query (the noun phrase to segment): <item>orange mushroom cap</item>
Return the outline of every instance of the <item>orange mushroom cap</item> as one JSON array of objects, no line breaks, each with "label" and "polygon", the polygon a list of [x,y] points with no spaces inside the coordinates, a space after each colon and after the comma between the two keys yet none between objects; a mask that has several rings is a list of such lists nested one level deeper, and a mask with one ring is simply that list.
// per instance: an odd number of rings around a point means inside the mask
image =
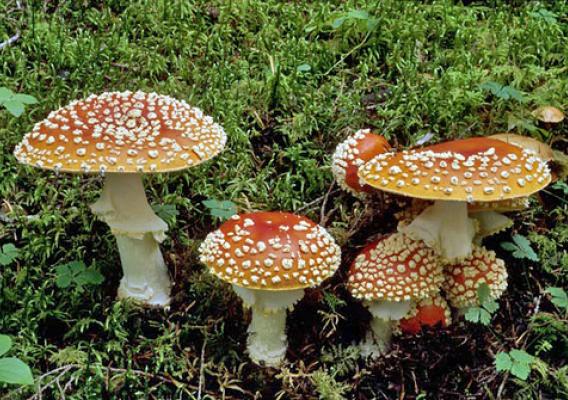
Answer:
[{"label": "orange mushroom cap", "polygon": [[457,308],[476,306],[479,302],[477,291],[478,287],[481,283],[486,283],[490,290],[490,294],[493,299],[498,299],[505,290],[507,286],[507,271],[503,260],[497,258],[495,252],[488,250],[481,246],[474,246],[472,254],[464,260],[458,264],[445,266],[445,280],[442,286],[447,298],[451,305]]},{"label": "orange mushroom cap", "polygon": [[402,195],[424,199],[456,201],[493,201],[525,196],[544,188],[551,180],[550,172],[545,162],[528,150],[498,140],[486,138],[472,138],[442,143],[420,149],[414,149],[401,152],[379,154],[359,169],[359,176],[368,184],[376,188]]},{"label": "orange mushroom cap", "polygon": [[438,257],[433,250],[422,241],[413,240],[401,233],[396,233],[384,238],[380,239],[370,244],[361,251],[352,264],[349,271],[348,288],[351,294],[356,298],[369,301],[376,300],[397,301],[416,300],[430,296],[438,291],[443,279],[442,271]]},{"label": "orange mushroom cap", "polygon": [[423,299],[418,302],[410,315],[400,320],[398,327],[403,333],[414,334],[419,333],[424,326],[433,327],[439,324],[445,328],[451,324],[451,311],[445,299],[439,294],[434,295],[436,296]]},{"label": "orange mushroom cap", "polygon": [[389,151],[391,147],[387,141],[383,136],[372,133],[369,129],[364,129],[356,132],[338,145],[332,159],[332,171],[337,181],[342,188],[355,194],[367,192],[373,192],[373,188],[362,183],[358,175],[358,169],[367,161],[371,159],[378,154]]},{"label": "orange mushroom cap", "polygon": [[151,93],[125,91],[127,92],[108,92],[75,101],[57,111],[51,112],[47,118],[36,124],[31,132],[25,135],[21,143],[17,145],[14,153],[19,162],[46,169],[70,172],[161,172],[179,170],[196,165],[213,157],[223,149],[226,142],[226,135],[222,128],[200,110],[172,97]]},{"label": "orange mushroom cap", "polygon": [[323,228],[307,218],[286,212],[257,212],[234,216],[208,235],[199,248],[201,262],[208,266],[213,274],[230,283],[250,289],[277,290],[289,290],[316,286],[335,272],[340,264],[340,249],[330,234]]}]

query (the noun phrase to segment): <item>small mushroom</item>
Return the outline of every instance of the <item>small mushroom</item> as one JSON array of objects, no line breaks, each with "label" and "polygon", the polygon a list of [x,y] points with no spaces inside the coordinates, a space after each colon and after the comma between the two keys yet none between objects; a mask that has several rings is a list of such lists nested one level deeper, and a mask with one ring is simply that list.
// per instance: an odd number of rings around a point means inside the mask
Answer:
[{"label": "small mushroom", "polygon": [[358,175],[358,169],[367,161],[371,159],[378,154],[384,153],[392,148],[384,137],[373,133],[368,129],[363,129],[356,132],[338,145],[332,158],[332,171],[336,180],[340,186],[345,190],[356,196],[362,196],[366,193],[371,192],[375,190],[362,182]]},{"label": "small mushroom", "polygon": [[532,115],[539,120],[546,123],[560,123],[565,117],[563,112],[557,108],[552,106],[542,106],[535,109],[532,113]]},{"label": "small mushroom", "polygon": [[438,293],[433,296],[420,300],[410,312],[409,314],[399,321],[398,328],[402,333],[416,335],[425,327],[434,327],[438,325],[444,328],[451,324],[451,311],[445,299]]},{"label": "small mushroom", "polygon": [[442,257],[444,262],[456,262],[471,254],[473,241],[476,233],[475,223],[468,215],[467,204],[475,201],[482,202],[492,202],[530,195],[546,186],[551,180],[550,172],[545,162],[532,152],[498,140],[485,138],[472,138],[443,143],[419,149],[379,154],[359,169],[359,176],[369,185],[385,191],[421,199],[433,200],[434,204],[428,207],[408,225],[399,227],[399,230],[417,240],[422,240],[435,249]]},{"label": "small mushroom", "polygon": [[132,298],[144,304],[166,307],[170,301],[170,279],[159,245],[164,240],[168,225],[156,215],[147,201],[142,182],[142,174],[180,170],[197,165],[213,157],[224,148],[226,136],[222,128],[200,110],[171,97],[153,93],[127,92],[108,92],[75,101],[49,114],[47,118],[36,124],[16,147],[14,153],[19,162],[44,169],[75,173],[97,173],[106,176],[101,196],[91,207],[92,211],[109,225],[117,241],[124,274],[118,290],[119,298]]},{"label": "small mushroom", "polygon": [[286,310],[291,310],[298,301],[303,297],[305,288],[314,287],[335,273],[340,263],[340,249],[327,231],[307,218],[284,212],[258,212],[234,216],[209,234],[199,249],[201,262],[207,266],[214,275],[231,284],[236,294],[242,299],[245,306],[252,308],[252,319],[248,330],[247,351],[254,362],[272,366],[278,366],[285,357],[287,342],[285,330],[286,322]]},{"label": "small mushroom", "polygon": [[363,249],[356,258],[350,267],[347,287],[353,297],[362,300],[372,315],[371,330],[362,344],[362,355],[375,357],[387,352],[390,347],[393,326],[411,310],[413,303],[433,296],[439,291],[443,278],[441,265],[435,252],[422,241],[414,240],[401,233],[396,233],[372,243]]},{"label": "small mushroom", "polygon": [[442,287],[450,304],[462,311],[468,307],[476,306],[480,305],[477,290],[480,284],[486,283],[490,290],[490,297],[497,300],[507,288],[507,271],[503,260],[497,258],[495,252],[488,250],[481,246],[474,246],[472,254],[459,263],[446,266],[444,270],[445,279]]}]

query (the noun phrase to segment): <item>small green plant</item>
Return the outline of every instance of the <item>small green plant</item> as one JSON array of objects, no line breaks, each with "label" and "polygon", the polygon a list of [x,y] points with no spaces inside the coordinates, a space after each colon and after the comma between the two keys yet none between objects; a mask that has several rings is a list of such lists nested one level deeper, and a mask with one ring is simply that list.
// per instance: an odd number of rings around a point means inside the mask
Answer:
[{"label": "small green plant", "polygon": [[480,306],[469,307],[465,314],[465,319],[470,322],[479,323],[485,325],[489,325],[491,321],[492,315],[498,310],[499,306],[495,300],[491,298],[490,293],[490,287],[485,283],[483,283],[478,286],[477,291]]},{"label": "small green plant", "polygon": [[220,219],[224,220],[229,218],[237,213],[237,208],[236,204],[231,201],[225,200],[208,199],[202,202],[204,206],[208,208],[211,215]]},{"label": "small green plant", "polygon": [[0,250],[0,265],[2,266],[6,266],[10,264],[14,261],[19,257],[19,251],[15,246],[15,245],[8,243],[10,244],[4,244]]},{"label": "small green plant", "polygon": [[[23,361],[15,357],[5,357],[0,359],[0,382],[12,384],[27,385],[33,385],[34,382],[31,370]],[[12,341],[10,337],[6,335],[0,334],[0,356],[2,356],[9,351],[12,346]]]},{"label": "small green plant", "polygon": [[60,265],[55,268],[56,272],[56,285],[60,288],[67,288],[73,285],[80,291],[83,290],[83,285],[98,285],[104,281],[104,277],[93,267],[87,268],[83,262],[79,261],[74,261],[66,264]]},{"label": "small green plant", "polygon": [[38,99],[30,95],[15,93],[9,89],[5,87],[0,87],[0,105],[4,106],[8,112],[10,112],[13,116],[18,117],[25,111],[25,105],[36,104]]},{"label": "small green plant", "polygon": [[539,261],[539,258],[535,251],[531,248],[530,241],[526,237],[519,234],[512,235],[513,242],[502,242],[501,245],[502,248],[512,253],[512,256],[519,259],[527,259],[533,261]]},{"label": "small green plant", "polygon": [[151,207],[158,216],[169,224],[173,224],[176,220],[179,215],[179,212],[174,204],[156,204]]},{"label": "small green plant", "polygon": [[568,311],[568,295],[563,288],[557,287],[549,287],[544,291],[551,295],[551,302],[556,306],[564,311]]},{"label": "small green plant", "polygon": [[331,374],[324,370],[318,370],[311,374],[311,379],[319,395],[321,400],[340,400],[345,399],[344,395],[349,391],[349,385],[336,381],[334,374]]},{"label": "small green plant", "polygon": [[495,97],[505,100],[513,99],[518,101],[522,103],[526,101],[526,100],[522,92],[510,86],[506,85],[502,85],[496,82],[492,81],[488,81],[480,85],[481,89],[490,91]]},{"label": "small green plant", "polygon": [[556,24],[558,15],[557,14],[543,8],[533,12],[529,12],[528,14],[532,17],[541,19],[550,24]]},{"label": "small green plant", "polygon": [[498,372],[509,372],[514,376],[522,380],[526,380],[530,373],[532,366],[537,359],[523,350],[514,349],[509,352],[500,352],[496,354],[495,361],[495,365]]}]

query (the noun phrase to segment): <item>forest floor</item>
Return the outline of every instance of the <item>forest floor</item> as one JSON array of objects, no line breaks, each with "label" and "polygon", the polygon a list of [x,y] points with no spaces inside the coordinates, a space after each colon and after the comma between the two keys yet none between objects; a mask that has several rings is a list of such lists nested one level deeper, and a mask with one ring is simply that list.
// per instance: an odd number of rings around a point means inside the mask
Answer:
[{"label": "forest floor", "polygon": [[[0,5],[0,43],[16,37],[0,49],[0,85],[39,99],[17,118],[0,108],[0,246],[12,244],[19,250],[15,260],[0,265],[0,332],[14,337],[11,353],[31,365],[37,386],[19,387],[0,384],[0,399],[552,399],[568,398],[568,330],[566,309],[545,290],[568,285],[568,185],[559,181],[532,198],[530,209],[512,214],[514,226],[484,243],[508,264],[509,285],[489,325],[469,322],[455,315],[452,326],[394,338],[392,352],[375,361],[361,359],[356,344],[364,335],[371,318],[365,308],[345,291],[345,274],[356,253],[372,239],[397,229],[393,214],[401,209],[402,201],[389,201],[379,193],[363,202],[340,190],[333,182],[329,161],[336,145],[359,128],[371,128],[401,149],[430,138],[428,143],[507,131],[533,136],[565,152],[568,124],[542,125],[530,112],[545,104],[568,110],[568,3],[560,1],[312,1],[183,1],[179,0],[37,1],[1,0]],[[168,239],[161,245],[174,283],[173,302],[169,310],[146,309],[115,298],[121,274],[116,244],[107,226],[94,218],[88,206],[100,195],[101,177],[50,173],[18,164],[11,152],[24,134],[51,111],[88,94],[115,90],[145,90],[171,95],[203,109],[224,127],[228,135],[227,150],[211,161],[183,172],[148,176],[144,182],[150,202],[169,223]],[[240,212],[256,210],[285,210],[300,213],[326,226],[342,247],[343,263],[336,276],[310,291],[288,316],[289,351],[283,368],[263,368],[251,363],[245,352],[248,315],[230,287],[209,274],[197,258],[197,248],[207,234],[221,223],[202,202],[208,199],[233,201]],[[104,277],[104,282],[60,288],[56,267],[75,261],[91,266]],[[496,370],[495,355],[518,348],[534,357],[527,380]],[[500,246],[517,235],[528,238],[539,261],[516,257]]]}]

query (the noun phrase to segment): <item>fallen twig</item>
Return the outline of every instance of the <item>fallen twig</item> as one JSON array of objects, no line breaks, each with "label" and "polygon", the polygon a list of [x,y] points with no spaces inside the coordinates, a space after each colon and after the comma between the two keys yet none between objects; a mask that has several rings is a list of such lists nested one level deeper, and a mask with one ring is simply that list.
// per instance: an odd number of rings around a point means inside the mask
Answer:
[{"label": "fallen twig", "polygon": [[20,37],[20,32],[18,31],[17,33],[9,38],[5,41],[1,43],[0,44],[0,50],[3,50],[4,48],[9,46],[16,42]]}]

